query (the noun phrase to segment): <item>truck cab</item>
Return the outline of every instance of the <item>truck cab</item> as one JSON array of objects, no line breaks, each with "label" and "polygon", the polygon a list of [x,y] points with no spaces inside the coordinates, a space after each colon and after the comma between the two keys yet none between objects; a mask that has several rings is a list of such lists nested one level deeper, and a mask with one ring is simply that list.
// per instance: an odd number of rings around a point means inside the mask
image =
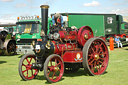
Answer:
[{"label": "truck cab", "polygon": [[[17,31],[18,33],[16,35],[16,40],[17,44],[16,49],[17,47],[16,52],[19,54],[33,53],[33,46],[31,44],[32,42],[36,42],[38,40],[36,39],[41,39],[40,32],[41,34],[41,23],[42,23],[40,18],[38,17],[40,16],[37,16],[33,17],[18,17],[18,22],[16,24]],[[52,20],[50,17],[48,20],[48,29],[49,31],[49,26],[52,22]]]}]

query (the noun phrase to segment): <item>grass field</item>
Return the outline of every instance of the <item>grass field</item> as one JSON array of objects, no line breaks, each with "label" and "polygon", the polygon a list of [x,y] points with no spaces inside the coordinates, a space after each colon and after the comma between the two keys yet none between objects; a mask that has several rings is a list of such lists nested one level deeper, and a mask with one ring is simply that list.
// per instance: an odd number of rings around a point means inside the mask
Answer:
[{"label": "grass field", "polygon": [[[61,81],[57,82],[58,83],[53,83],[53,85],[128,85],[128,46],[119,49],[117,48],[113,50],[115,51],[110,51],[109,64],[105,74],[104,75],[96,76],[89,76],[85,75],[85,73],[83,69],[81,69],[76,73],[68,74],[64,74]],[[0,56],[0,85],[45,85],[50,84],[45,80],[44,76],[44,72],[39,72],[38,77],[37,75],[36,79],[28,81],[23,81],[20,77],[18,71],[18,66],[20,58],[17,58],[21,55],[18,55],[14,56]]]}]

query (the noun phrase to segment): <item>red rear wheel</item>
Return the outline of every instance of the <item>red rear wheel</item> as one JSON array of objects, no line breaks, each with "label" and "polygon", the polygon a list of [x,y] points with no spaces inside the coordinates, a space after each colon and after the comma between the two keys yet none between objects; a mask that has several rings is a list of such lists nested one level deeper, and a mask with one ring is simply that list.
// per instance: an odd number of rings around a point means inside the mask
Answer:
[{"label": "red rear wheel", "polygon": [[35,62],[35,55],[31,54],[28,54],[24,55],[21,59],[19,63],[19,73],[22,79],[25,80],[30,80],[35,78],[38,73],[38,69],[32,69],[31,67],[33,62],[34,64]]},{"label": "red rear wheel", "polygon": [[46,78],[48,82],[52,83],[57,82],[62,78],[64,71],[64,64],[62,59],[59,55],[53,54],[49,56],[46,60],[44,64],[44,75]]},{"label": "red rear wheel", "polygon": [[108,65],[109,58],[109,54],[107,46],[103,40],[99,38],[90,38],[92,39],[88,40],[84,46],[83,51],[83,66],[85,70],[88,73],[92,75],[99,75],[104,73]]}]

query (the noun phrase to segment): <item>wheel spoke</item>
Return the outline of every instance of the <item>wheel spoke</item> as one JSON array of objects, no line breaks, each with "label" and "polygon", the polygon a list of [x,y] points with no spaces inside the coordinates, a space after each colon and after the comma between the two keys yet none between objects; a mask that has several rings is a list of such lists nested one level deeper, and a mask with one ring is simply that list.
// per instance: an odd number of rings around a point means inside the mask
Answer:
[{"label": "wheel spoke", "polygon": [[27,71],[27,78],[28,76],[28,69]]},{"label": "wheel spoke", "polygon": [[98,58],[104,61],[106,59],[104,58]]},{"label": "wheel spoke", "polygon": [[94,72],[94,68],[92,63],[90,70],[91,69],[92,72]]},{"label": "wheel spoke", "polygon": [[33,72],[33,70],[31,70],[32,77],[34,75]]},{"label": "wheel spoke", "polygon": [[[20,61],[19,67],[19,71],[20,75],[23,80],[30,80],[34,78],[35,78],[35,77],[38,73],[38,69],[33,69],[31,68],[32,64],[30,63],[35,63],[36,62],[35,57],[35,55],[31,54],[27,54],[22,57],[22,61]],[[21,65],[21,66],[20,67],[20,65]],[[21,68],[21,69],[20,70],[20,68]]]},{"label": "wheel spoke", "polygon": [[55,67],[57,64],[57,59],[55,57]]},{"label": "wheel spoke", "polygon": [[33,69],[34,70],[35,70],[34,76],[35,75],[37,75],[38,71],[37,69]]},{"label": "wheel spoke", "polygon": [[97,64],[96,67],[99,73],[100,68],[99,61],[99,60],[97,60]]},{"label": "wheel spoke", "polygon": [[104,56],[108,54],[106,50],[104,53],[103,51],[103,54]]},{"label": "wheel spoke", "polygon": [[96,47],[95,45],[96,51],[95,52],[97,53],[99,48],[97,44]]},{"label": "wheel spoke", "polygon": [[99,75],[104,73],[107,67],[108,63],[109,56],[107,48],[107,46],[104,41],[103,39],[97,38],[92,38],[88,40],[87,43],[85,43],[83,50],[83,65],[84,69],[89,69],[87,70],[89,74],[94,75]]},{"label": "wheel spoke", "polygon": [[90,65],[94,62],[94,58],[90,63],[88,60],[89,64]]},{"label": "wheel spoke", "polygon": [[28,67],[26,70],[22,71],[22,73],[23,73],[29,70]]},{"label": "wheel spoke", "polygon": [[99,71],[99,69],[97,65],[96,64],[97,74]]},{"label": "wheel spoke", "polygon": [[99,54],[104,51],[101,49],[100,50],[98,53]]},{"label": "wheel spoke", "polygon": [[30,62],[31,64],[32,58],[31,56]]},{"label": "wheel spoke", "polygon": [[[102,42],[101,44],[97,46],[97,51],[96,51],[99,55],[101,51],[102,52],[101,46],[103,45]],[[99,49],[99,53],[98,51]]]},{"label": "wheel spoke", "polygon": [[105,63],[103,62],[101,66],[102,67],[104,67]]},{"label": "wheel spoke", "polygon": [[29,65],[31,63],[29,61],[26,57],[26,59]]},{"label": "wheel spoke", "polygon": [[28,67],[24,64],[21,65],[26,67]]},{"label": "wheel spoke", "polygon": [[104,62],[99,61],[99,63],[103,64],[102,63]]},{"label": "wheel spoke", "polygon": [[50,70],[48,73],[48,77],[51,72]]},{"label": "wheel spoke", "polygon": [[99,65],[99,71],[101,69],[101,65]]},{"label": "wheel spoke", "polygon": [[95,60],[93,67],[94,73],[95,73],[96,62]]},{"label": "wheel spoke", "polygon": [[62,77],[64,71],[64,67],[62,59],[59,55],[55,54],[53,54],[49,56],[46,60],[44,64],[44,75],[49,82],[51,83],[59,81]]},{"label": "wheel spoke", "polygon": [[91,46],[91,50],[93,51],[94,54],[96,52],[94,50]]},{"label": "wheel spoke", "polygon": [[48,69],[53,69],[53,66],[48,66]]},{"label": "wheel spoke", "polygon": [[94,58],[93,59],[93,54],[88,54],[88,58],[89,56],[88,61],[89,63],[91,59],[92,61]]},{"label": "wheel spoke", "polygon": [[55,72],[53,72],[52,78],[52,80],[55,75]]},{"label": "wheel spoke", "polygon": [[58,65],[57,63],[55,67],[60,67],[58,66],[62,64],[59,62]]},{"label": "wheel spoke", "polygon": [[88,54],[88,56],[92,57],[94,55],[92,54]]},{"label": "wheel spoke", "polygon": [[50,64],[52,67],[52,60],[50,60]]}]

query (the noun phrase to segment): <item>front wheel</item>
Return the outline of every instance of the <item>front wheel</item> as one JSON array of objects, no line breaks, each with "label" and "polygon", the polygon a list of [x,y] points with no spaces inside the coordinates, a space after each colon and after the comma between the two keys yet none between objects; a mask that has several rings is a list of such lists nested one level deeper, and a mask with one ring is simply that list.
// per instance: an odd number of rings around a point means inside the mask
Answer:
[{"label": "front wheel", "polygon": [[53,54],[49,56],[48,57],[45,62],[44,65],[44,75],[46,78],[48,82],[53,83],[57,82],[62,78],[64,71],[64,64],[62,59],[59,55]]},{"label": "front wheel", "polygon": [[88,40],[85,44],[83,48],[83,66],[86,72],[91,75],[100,75],[104,73],[108,65],[109,58],[109,54],[107,46],[105,42],[100,38],[92,38]]},{"label": "front wheel", "polygon": [[26,80],[30,80],[35,78],[38,73],[38,69],[32,69],[31,67],[33,62],[34,64],[36,61],[35,57],[37,57],[33,54],[27,54],[25,55],[21,58],[21,59],[19,63],[19,73],[21,78],[26,81]]}]

